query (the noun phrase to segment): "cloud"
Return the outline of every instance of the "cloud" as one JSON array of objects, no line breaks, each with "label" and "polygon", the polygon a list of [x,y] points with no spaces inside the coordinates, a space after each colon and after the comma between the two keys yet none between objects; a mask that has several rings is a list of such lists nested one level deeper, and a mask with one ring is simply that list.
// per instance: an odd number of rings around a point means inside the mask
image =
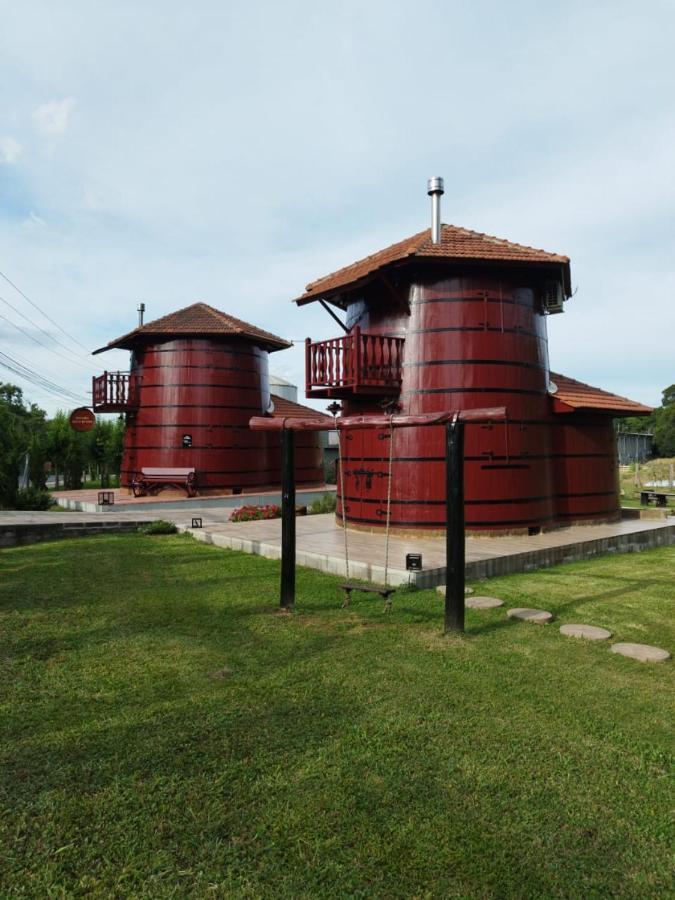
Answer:
[{"label": "cloud", "polygon": [[15,164],[22,152],[22,145],[14,138],[10,136],[0,137],[0,164]]},{"label": "cloud", "polygon": [[35,109],[32,115],[37,133],[48,140],[63,136],[67,130],[70,116],[76,100],[72,97],[67,97],[60,100],[54,100],[41,105]]}]

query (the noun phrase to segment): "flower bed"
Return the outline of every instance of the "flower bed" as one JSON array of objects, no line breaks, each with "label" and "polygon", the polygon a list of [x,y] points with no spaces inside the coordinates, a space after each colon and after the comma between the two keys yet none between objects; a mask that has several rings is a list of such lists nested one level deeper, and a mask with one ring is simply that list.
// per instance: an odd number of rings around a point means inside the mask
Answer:
[{"label": "flower bed", "polygon": [[267,504],[265,505],[245,505],[234,510],[230,518],[231,522],[241,522],[264,519],[273,519],[281,517],[281,506],[274,504]]}]

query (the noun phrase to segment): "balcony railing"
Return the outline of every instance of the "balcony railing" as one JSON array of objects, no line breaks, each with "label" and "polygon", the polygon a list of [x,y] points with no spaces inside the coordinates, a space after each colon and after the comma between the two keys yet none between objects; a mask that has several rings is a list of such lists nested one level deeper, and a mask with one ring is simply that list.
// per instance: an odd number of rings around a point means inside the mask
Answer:
[{"label": "balcony railing", "polygon": [[396,395],[400,389],[404,338],[385,335],[363,333],[356,325],[351,332],[343,337],[317,342],[306,339],[306,394],[307,398],[346,397],[354,394],[373,395]]},{"label": "balcony railing", "polygon": [[95,376],[92,380],[92,386],[93,408],[95,412],[123,412],[135,410],[138,405],[138,376],[133,373],[125,372],[106,372],[99,376]]}]

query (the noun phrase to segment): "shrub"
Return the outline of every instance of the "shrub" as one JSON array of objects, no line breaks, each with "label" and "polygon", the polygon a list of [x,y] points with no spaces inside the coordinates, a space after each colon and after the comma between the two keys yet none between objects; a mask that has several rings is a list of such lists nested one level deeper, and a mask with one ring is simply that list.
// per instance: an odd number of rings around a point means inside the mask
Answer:
[{"label": "shrub", "polygon": [[281,517],[281,507],[276,504],[267,504],[265,505],[245,505],[234,510],[230,518],[231,522],[243,522],[264,519],[273,519]]},{"label": "shrub", "polygon": [[52,500],[48,491],[31,486],[27,488],[20,490],[16,493],[15,508],[18,510],[48,510],[52,504]]},{"label": "shrub", "polygon": [[335,511],[336,507],[336,493],[327,493],[313,501],[309,507],[308,512],[311,515],[330,513]]},{"label": "shrub", "polygon": [[177,527],[174,523],[164,520],[158,519],[152,521],[145,525],[139,527],[139,532],[150,535],[160,535],[173,534],[177,533]]}]

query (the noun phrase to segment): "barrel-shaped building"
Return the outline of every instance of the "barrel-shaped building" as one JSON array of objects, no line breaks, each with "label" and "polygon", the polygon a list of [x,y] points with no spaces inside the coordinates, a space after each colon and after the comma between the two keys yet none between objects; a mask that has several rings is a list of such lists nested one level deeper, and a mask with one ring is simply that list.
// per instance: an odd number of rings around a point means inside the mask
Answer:
[{"label": "barrel-shaped building", "polygon": [[[131,352],[130,372],[107,372],[93,380],[93,400],[95,411],[124,411],[127,420],[122,468],[122,484],[129,486],[144,468],[161,469],[194,468],[199,492],[230,490],[236,493],[280,485],[279,436],[249,430],[250,417],[274,413],[274,405],[269,389],[268,354],[291,346],[287,341],[203,303],[197,303],[137,328],[95,352],[121,347]],[[316,435],[308,434],[296,454],[296,477],[300,483],[315,484],[323,482],[322,452]]]},{"label": "barrel-shaped building", "polygon": [[[613,520],[619,515],[615,441],[612,417],[648,413],[650,408],[550,373],[546,319],[561,310],[570,292],[569,258],[453,226],[439,224],[437,232],[426,230],[308,285],[298,304],[320,301],[343,315],[345,335],[324,341],[306,342],[306,396],[340,399],[343,414],[395,412],[409,414],[506,407],[506,420],[472,422],[466,428],[465,459],[466,527],[475,531],[531,533],[572,522]],[[440,425],[389,431],[385,428],[344,432],[340,442],[344,498],[339,493],[338,516],[356,528],[383,528],[389,507],[391,528],[406,531],[442,531],[445,526],[444,430]]]}]

